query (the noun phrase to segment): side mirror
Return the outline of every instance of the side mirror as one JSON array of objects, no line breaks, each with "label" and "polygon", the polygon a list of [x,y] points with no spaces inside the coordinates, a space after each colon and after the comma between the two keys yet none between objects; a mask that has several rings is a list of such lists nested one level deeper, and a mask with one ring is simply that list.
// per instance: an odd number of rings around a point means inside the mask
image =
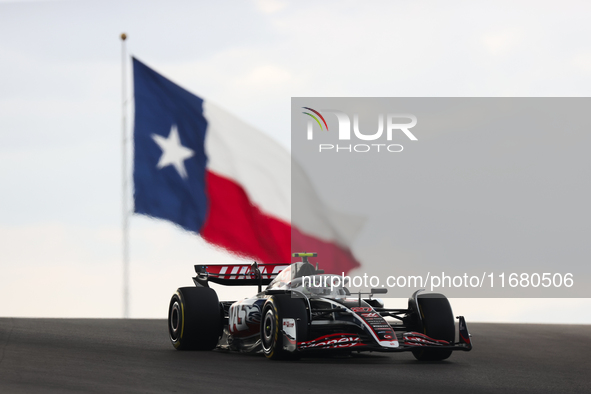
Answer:
[{"label": "side mirror", "polygon": [[371,290],[371,294],[385,294],[389,291],[385,288],[372,288]]}]

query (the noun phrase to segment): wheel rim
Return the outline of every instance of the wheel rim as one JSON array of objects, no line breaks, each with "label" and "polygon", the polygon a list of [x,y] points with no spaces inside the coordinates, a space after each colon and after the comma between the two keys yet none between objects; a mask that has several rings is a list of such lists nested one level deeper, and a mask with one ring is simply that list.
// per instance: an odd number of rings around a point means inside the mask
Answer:
[{"label": "wheel rim", "polygon": [[265,315],[263,322],[263,347],[265,351],[270,351],[273,343],[275,331],[275,317],[273,312],[270,308]]},{"label": "wheel rim", "polygon": [[181,309],[178,301],[175,301],[172,306],[169,318],[169,328],[171,337],[174,341],[178,340],[180,334],[181,320]]}]

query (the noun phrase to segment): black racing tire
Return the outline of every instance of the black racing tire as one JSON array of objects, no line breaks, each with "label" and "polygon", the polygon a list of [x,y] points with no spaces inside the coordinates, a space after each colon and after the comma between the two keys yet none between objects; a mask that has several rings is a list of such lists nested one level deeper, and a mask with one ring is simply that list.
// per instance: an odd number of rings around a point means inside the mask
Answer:
[{"label": "black racing tire", "polygon": [[222,318],[219,301],[216,293],[212,288],[198,287],[184,287],[178,289],[172,297],[169,305],[168,318],[168,327],[170,339],[174,347],[178,350],[211,350],[215,348],[222,333]]},{"label": "black racing tire", "polygon": [[[434,293],[432,294],[424,294],[418,295],[417,300],[422,323],[422,332],[431,338],[443,340],[453,343],[455,339],[455,329],[454,316],[449,302],[445,296],[441,294]],[[452,350],[446,349],[429,349],[417,348],[412,351],[415,358],[420,361],[438,361],[446,359],[450,357]]]},{"label": "black racing tire", "polygon": [[284,339],[282,331],[283,318],[292,318],[296,320],[296,342],[306,341],[308,336],[308,312],[306,308],[306,303],[304,298],[292,298],[290,294],[281,295],[272,295],[265,303],[262,310],[260,335],[264,355],[269,359],[277,360],[286,359],[297,359],[299,355],[298,351],[290,352],[284,349]]}]

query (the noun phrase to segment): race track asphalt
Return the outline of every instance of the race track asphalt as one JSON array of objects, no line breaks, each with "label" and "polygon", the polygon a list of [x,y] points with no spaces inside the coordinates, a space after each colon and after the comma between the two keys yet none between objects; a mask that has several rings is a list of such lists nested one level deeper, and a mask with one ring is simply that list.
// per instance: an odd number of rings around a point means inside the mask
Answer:
[{"label": "race track asphalt", "polygon": [[207,352],[184,352],[174,350],[168,340],[166,320],[70,319],[42,319],[0,318],[0,393],[66,393],[70,392],[133,393],[191,392],[204,393],[313,393],[317,392],[334,393],[480,393],[591,393],[591,325],[468,324],[475,344],[472,352],[455,352],[447,362],[423,363],[416,361],[410,353],[385,354],[381,353],[361,354],[344,358],[324,357],[304,358],[298,361],[274,362],[260,356],[217,351]]}]

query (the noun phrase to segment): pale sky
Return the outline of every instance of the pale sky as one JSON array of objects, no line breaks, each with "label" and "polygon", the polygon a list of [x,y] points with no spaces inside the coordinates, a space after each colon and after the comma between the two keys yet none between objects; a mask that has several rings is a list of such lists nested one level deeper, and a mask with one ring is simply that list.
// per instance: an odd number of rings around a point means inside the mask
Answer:
[{"label": "pale sky", "polygon": [[[443,2],[363,1],[260,1],[0,1],[0,178],[2,202],[0,214],[0,316],[85,317],[121,317],[121,51],[119,33],[128,33],[128,52],[201,97],[213,101],[272,137],[289,149],[291,96],[436,96],[588,96],[591,79],[591,27],[588,22],[591,6],[585,1],[542,2],[538,1]],[[178,286],[192,285],[193,264],[232,261],[232,257],[205,245],[198,237],[184,232],[165,222],[135,216],[131,220],[131,317],[165,317],[170,296]],[[468,320],[542,322],[553,321],[546,311],[568,308],[561,322],[591,322],[590,300],[532,300],[503,301],[501,309],[495,301],[456,300],[453,311],[465,314]],[[219,298],[228,299],[237,295],[222,289]]]}]

